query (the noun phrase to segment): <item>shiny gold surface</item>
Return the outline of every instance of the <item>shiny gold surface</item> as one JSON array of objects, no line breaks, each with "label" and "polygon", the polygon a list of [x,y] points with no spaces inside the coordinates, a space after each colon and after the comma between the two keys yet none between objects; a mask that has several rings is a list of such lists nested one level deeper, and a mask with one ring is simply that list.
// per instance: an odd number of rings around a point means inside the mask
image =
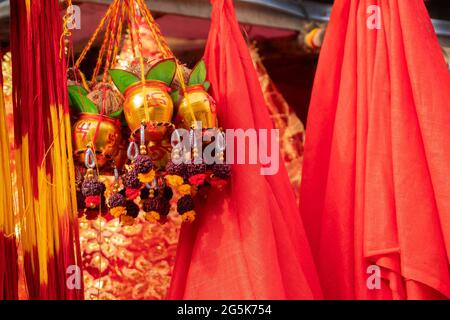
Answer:
[{"label": "shiny gold surface", "polygon": [[[211,128],[215,128],[218,126],[215,102],[204,89],[201,85],[189,86],[185,95],[181,101],[177,117],[177,126],[189,129],[195,124],[195,121],[201,121],[203,129]],[[192,115],[193,113],[195,117],[195,120]]]},{"label": "shiny gold surface", "polygon": [[[116,120],[102,115],[82,113],[78,121],[74,124],[72,132],[73,137],[74,149],[76,158],[80,163],[84,163],[85,159],[84,155],[87,145],[94,145],[97,156],[97,165],[100,167],[106,164],[107,161],[117,155],[120,147],[121,139],[120,123]],[[92,142],[95,136],[95,143]]]},{"label": "shiny gold surface", "polygon": [[[147,80],[144,86],[141,82],[127,89],[124,94],[125,95],[124,110],[127,123],[132,132],[136,132],[140,128],[142,121],[144,121],[149,124],[146,129],[146,139],[153,141],[157,141],[162,139],[167,131],[167,127],[158,125],[159,123],[170,123],[173,115],[173,103],[171,97],[168,92],[169,89],[163,82],[151,80]],[[147,102],[147,106],[145,106],[145,98]],[[147,117],[146,107],[148,112],[148,120]]]},{"label": "shiny gold surface", "polygon": [[149,156],[150,156],[154,164],[158,167],[162,169],[166,166],[167,163],[170,159],[172,148],[170,137],[166,137],[159,141],[150,141],[147,146]]}]

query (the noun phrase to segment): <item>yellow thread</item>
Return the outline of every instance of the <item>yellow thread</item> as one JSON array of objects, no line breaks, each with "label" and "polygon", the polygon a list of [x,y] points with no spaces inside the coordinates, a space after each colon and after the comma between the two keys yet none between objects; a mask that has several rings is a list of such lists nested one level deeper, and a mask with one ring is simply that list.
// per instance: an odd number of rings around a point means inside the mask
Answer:
[{"label": "yellow thread", "polygon": [[125,7],[127,6],[122,5],[122,10],[120,16],[118,28],[117,33],[117,39],[113,54],[110,64],[112,66],[116,65],[115,64],[115,61],[117,56],[121,41],[123,24],[123,20],[125,12]]},{"label": "yellow thread", "polygon": [[104,69],[103,78],[103,82],[106,82],[106,80],[108,73],[107,74],[109,68],[112,54],[116,49],[117,45],[118,30],[115,29],[118,28],[118,24],[120,24],[120,12],[120,8],[119,4],[120,0],[116,0],[117,4],[114,5],[116,5],[116,9],[113,14],[113,16],[112,25],[110,30],[108,30],[110,34],[108,47],[107,48],[107,52]]},{"label": "yellow thread", "polygon": [[75,64],[76,68],[77,69],[78,69],[81,63],[92,46],[96,39],[99,33],[102,29],[110,13],[114,6],[110,6],[101,20],[100,23],[92,36],[89,40],[87,44],[80,55]]},{"label": "yellow thread", "polygon": [[100,69],[103,59],[106,48],[110,35],[111,34],[107,31],[110,29],[110,24],[111,26],[112,19],[109,19],[106,31],[105,36],[100,49],[99,54],[97,58],[96,66],[95,66],[91,80],[91,81],[95,83],[96,82],[96,78]]},{"label": "yellow thread", "polygon": [[[143,55],[143,48],[142,43],[140,38],[139,25],[135,12],[136,4],[135,0],[129,0],[130,11],[129,9],[130,16],[130,20],[131,30],[135,29],[137,41],[139,53],[140,71],[141,81],[143,88],[143,94],[145,95],[145,87],[144,89],[145,81],[145,67]],[[148,109],[148,102],[146,96],[144,98],[144,104],[145,118],[147,125],[150,121],[150,113]]]},{"label": "yellow thread", "polygon": [[[170,49],[168,45],[150,11],[143,1],[144,0],[137,0],[139,5],[140,10],[143,12],[143,15],[146,20],[151,32],[154,39],[159,49],[163,54],[164,58],[171,58],[175,56]],[[177,69],[176,72],[177,76],[179,79],[182,90],[183,95],[185,95],[186,102],[191,116],[194,122],[196,121],[195,115],[191,106],[190,100],[186,91],[186,86],[184,80],[184,76],[182,68],[180,63],[176,60]]]},{"label": "yellow thread", "polygon": [[7,238],[9,234],[14,235],[15,228],[14,219],[13,193],[12,186],[10,160],[9,137],[6,125],[6,111],[4,103],[3,87],[0,87],[0,181],[2,181],[2,189],[0,192],[0,231],[5,232]]},{"label": "yellow thread", "polygon": [[[60,47],[59,58],[62,59],[63,51],[64,47],[65,49],[64,43],[64,39],[65,37],[69,37],[71,36],[71,32],[69,30],[67,26],[69,14],[68,13],[66,9],[66,12],[63,18],[63,31],[60,37]],[[72,6],[72,4],[71,0],[67,0],[68,6],[68,8]]]}]

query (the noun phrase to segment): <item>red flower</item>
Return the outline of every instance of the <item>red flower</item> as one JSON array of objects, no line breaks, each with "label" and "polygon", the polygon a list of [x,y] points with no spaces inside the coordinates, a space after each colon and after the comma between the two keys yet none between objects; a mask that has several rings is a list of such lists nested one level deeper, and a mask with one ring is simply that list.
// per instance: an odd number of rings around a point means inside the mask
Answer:
[{"label": "red flower", "polygon": [[211,178],[207,181],[211,184],[210,185],[219,189],[223,189],[227,184],[227,182],[226,180],[215,177],[213,178]]},{"label": "red flower", "polygon": [[126,195],[127,199],[132,200],[136,199],[140,194],[140,189],[127,188],[126,191]]},{"label": "red flower", "polygon": [[85,199],[85,203],[86,207],[90,208],[94,208],[98,206],[100,206],[99,205],[101,201],[101,197],[98,195],[94,195],[96,196],[87,196]]},{"label": "red flower", "polygon": [[208,175],[204,173],[200,173],[202,174],[197,174],[192,176],[189,178],[189,182],[190,184],[195,186],[199,186],[204,184],[206,179]]}]

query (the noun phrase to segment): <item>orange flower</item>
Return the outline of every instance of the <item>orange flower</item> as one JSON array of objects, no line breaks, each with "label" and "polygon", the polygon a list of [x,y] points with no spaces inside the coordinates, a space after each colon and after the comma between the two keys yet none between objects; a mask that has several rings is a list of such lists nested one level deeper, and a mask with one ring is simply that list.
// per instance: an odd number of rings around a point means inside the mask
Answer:
[{"label": "orange flower", "polygon": [[187,222],[193,222],[195,219],[196,214],[194,210],[189,211],[185,212],[182,216],[183,220]]},{"label": "orange flower", "polygon": [[150,183],[154,180],[155,176],[155,171],[153,170],[148,171],[150,172],[144,173],[139,173],[138,176],[139,181],[143,183]]},{"label": "orange flower", "polygon": [[113,217],[117,218],[125,214],[126,214],[126,208],[121,206],[119,206],[110,209],[110,213]]},{"label": "orange flower", "polygon": [[191,186],[188,184],[184,184],[180,186],[177,189],[179,193],[183,196],[186,195],[190,195],[191,193]]},{"label": "orange flower", "polygon": [[130,226],[134,224],[134,220],[136,220],[132,217],[127,215],[121,215],[120,217],[120,221],[123,226]]},{"label": "orange flower", "polygon": [[174,188],[181,186],[184,182],[184,180],[181,176],[175,175],[167,175],[165,178],[168,185]]},{"label": "orange flower", "polygon": [[149,222],[151,223],[155,223],[159,221],[161,218],[159,213],[155,211],[150,211],[145,215],[145,219]]}]

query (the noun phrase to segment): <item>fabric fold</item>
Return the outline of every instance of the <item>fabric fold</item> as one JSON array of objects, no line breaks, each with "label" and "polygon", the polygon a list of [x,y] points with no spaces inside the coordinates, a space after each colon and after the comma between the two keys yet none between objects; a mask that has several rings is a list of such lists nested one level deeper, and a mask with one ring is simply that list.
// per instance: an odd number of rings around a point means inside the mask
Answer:
[{"label": "fabric fold", "polygon": [[[279,172],[272,176],[263,176],[260,172],[260,165],[233,165],[230,187],[222,193],[212,192],[198,204],[199,220],[182,228],[173,276],[168,299],[308,299],[321,298],[321,290],[293,191],[284,164],[279,163]],[[214,0],[211,25],[205,56],[209,79],[211,83],[221,126],[228,129],[273,129],[272,124],[249,52],[238,25],[231,0]]]},{"label": "fabric fold", "polygon": [[[336,299],[430,299],[450,297],[449,251],[450,187],[447,176],[450,171],[449,125],[450,79],[439,45],[423,1],[369,0],[336,0],[318,66],[309,112],[301,195],[301,209],[313,251],[325,297]],[[369,286],[371,265],[379,266],[382,278],[381,286],[374,289]],[[379,19],[379,28],[369,22]]]}]

